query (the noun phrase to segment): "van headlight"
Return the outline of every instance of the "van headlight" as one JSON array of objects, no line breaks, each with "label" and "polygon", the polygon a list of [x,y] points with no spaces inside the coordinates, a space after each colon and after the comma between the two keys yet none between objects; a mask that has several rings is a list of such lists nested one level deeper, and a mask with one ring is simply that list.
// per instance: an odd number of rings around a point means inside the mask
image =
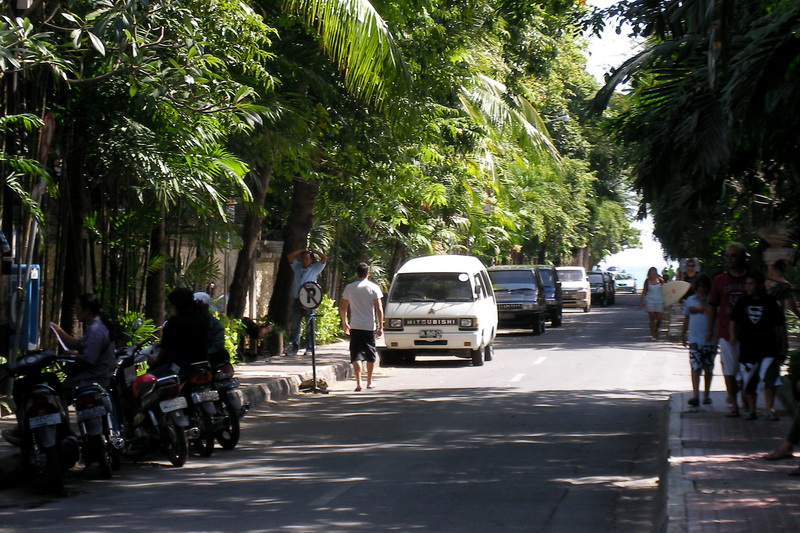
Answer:
[{"label": "van headlight", "polygon": [[459,328],[464,329],[477,329],[477,320],[474,318],[459,318]]},{"label": "van headlight", "polygon": [[403,326],[403,322],[401,318],[392,318],[388,319],[387,324],[388,328],[395,329],[401,329]]}]

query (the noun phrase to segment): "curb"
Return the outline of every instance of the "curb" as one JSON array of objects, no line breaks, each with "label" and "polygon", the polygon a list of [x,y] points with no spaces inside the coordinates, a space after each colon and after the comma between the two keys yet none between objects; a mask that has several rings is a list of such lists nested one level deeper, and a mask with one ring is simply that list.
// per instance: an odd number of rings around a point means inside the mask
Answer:
[{"label": "curb", "polygon": [[[287,399],[300,393],[299,387],[303,381],[313,379],[313,370],[281,377],[267,378],[264,383],[252,384],[243,389],[245,399],[250,403],[252,408],[263,404]],[[325,380],[329,382],[344,380],[352,376],[352,364],[343,361],[317,369],[317,380]]]},{"label": "curb", "polygon": [[667,474],[666,529],[666,533],[686,533],[688,529],[688,522],[686,506],[686,494],[694,492],[694,483],[683,478],[683,443],[681,431],[682,425],[682,408],[683,394],[674,394],[670,396],[669,411]]}]

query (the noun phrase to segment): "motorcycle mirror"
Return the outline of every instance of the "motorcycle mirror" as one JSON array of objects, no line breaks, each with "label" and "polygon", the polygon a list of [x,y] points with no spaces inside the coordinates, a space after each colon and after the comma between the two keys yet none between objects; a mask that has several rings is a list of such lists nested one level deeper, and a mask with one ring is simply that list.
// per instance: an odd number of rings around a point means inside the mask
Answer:
[{"label": "motorcycle mirror", "polygon": [[140,317],[136,317],[132,322],[132,328],[134,331],[139,329],[144,324],[144,320]]}]

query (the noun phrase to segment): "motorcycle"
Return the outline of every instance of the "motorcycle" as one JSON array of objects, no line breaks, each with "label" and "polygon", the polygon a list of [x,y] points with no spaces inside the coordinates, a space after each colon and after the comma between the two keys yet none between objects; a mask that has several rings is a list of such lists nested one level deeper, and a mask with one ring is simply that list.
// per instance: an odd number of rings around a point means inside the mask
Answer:
[{"label": "motorcycle", "polygon": [[229,361],[215,366],[213,386],[219,393],[221,402],[222,425],[216,429],[215,437],[223,449],[233,449],[238,443],[240,436],[240,420],[250,408],[250,404],[245,402],[238,379],[234,377],[234,367]]},{"label": "motorcycle", "polygon": [[54,492],[61,494],[65,490],[64,472],[76,464],[80,456],[79,441],[70,428],[67,407],[61,396],[61,385],[53,368],[56,365],[74,362],[73,356],[56,355],[52,350],[26,353],[13,362],[2,365],[1,377],[14,376],[17,380],[16,384],[18,404],[19,444],[24,464],[32,467],[35,472],[45,474],[49,477],[50,485]]},{"label": "motorcycle", "polygon": [[100,384],[94,383],[93,384],[77,388],[74,393],[74,405],[77,422],[80,434],[79,438],[84,461],[87,467],[92,461],[96,461],[101,471],[101,475],[105,479],[111,478],[113,470],[119,468],[119,463],[113,460],[112,443],[118,442],[118,437],[115,433],[113,420],[115,415],[108,392]]},{"label": "motorcycle", "polygon": [[221,428],[223,419],[222,408],[219,392],[212,388],[213,377],[210,365],[207,361],[193,362],[185,374],[186,378],[182,386],[182,394],[189,406],[188,413],[191,423],[198,428],[197,437],[190,441],[192,447],[201,457],[208,457],[213,454],[215,435],[217,429]]},{"label": "motorcycle", "polygon": [[160,377],[147,373],[136,377],[136,364],[146,362],[158,347],[150,339],[135,346],[123,348],[117,353],[118,365],[112,384],[113,402],[119,405],[120,416],[117,422],[121,441],[119,448],[124,455],[139,457],[155,449],[160,449],[174,466],[183,466],[188,458],[188,437],[196,438],[198,434],[197,428],[191,427],[187,413],[188,403],[181,393],[181,383],[176,373],[168,373]]}]

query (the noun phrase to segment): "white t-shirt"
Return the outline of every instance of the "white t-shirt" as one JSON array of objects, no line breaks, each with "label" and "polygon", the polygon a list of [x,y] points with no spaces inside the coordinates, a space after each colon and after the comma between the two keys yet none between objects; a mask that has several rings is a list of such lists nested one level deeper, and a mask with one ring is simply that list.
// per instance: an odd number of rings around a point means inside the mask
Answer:
[{"label": "white t-shirt", "polygon": [[343,291],[342,298],[349,301],[350,317],[349,322],[351,329],[371,331],[375,331],[375,321],[374,304],[375,300],[382,298],[383,294],[379,286],[368,279],[363,279],[348,284]]}]

